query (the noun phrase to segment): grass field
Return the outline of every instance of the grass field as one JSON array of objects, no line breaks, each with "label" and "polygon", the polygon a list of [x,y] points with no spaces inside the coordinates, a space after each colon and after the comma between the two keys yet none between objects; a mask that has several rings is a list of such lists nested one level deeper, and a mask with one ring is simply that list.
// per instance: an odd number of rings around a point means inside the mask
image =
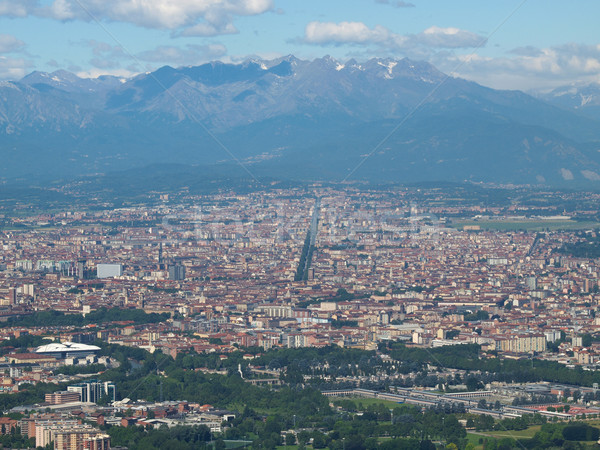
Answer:
[{"label": "grass field", "polygon": [[475,447],[475,449],[479,450],[483,448],[483,445],[479,443],[479,440],[488,438],[497,439],[510,438],[514,439],[527,438],[532,438],[541,428],[540,424],[528,428],[524,430],[516,431],[509,430],[505,431],[500,430],[496,431],[474,432],[469,432],[467,435],[468,442],[472,443]]},{"label": "grass field", "polygon": [[499,439],[507,437],[512,438],[531,438],[541,429],[541,425],[535,425],[523,430],[516,431],[512,430],[504,430],[492,431],[478,432],[479,436],[483,435]]},{"label": "grass field", "polygon": [[561,230],[579,230],[592,229],[600,227],[600,223],[593,221],[552,220],[517,220],[495,221],[486,221],[458,220],[451,223],[453,228],[462,229],[466,226],[479,226],[481,230],[500,231],[544,231],[548,230],[552,231]]}]

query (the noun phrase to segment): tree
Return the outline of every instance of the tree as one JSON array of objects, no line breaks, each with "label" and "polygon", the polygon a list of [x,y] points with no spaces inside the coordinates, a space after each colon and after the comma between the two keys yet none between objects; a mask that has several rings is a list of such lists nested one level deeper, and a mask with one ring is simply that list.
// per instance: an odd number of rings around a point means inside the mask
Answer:
[{"label": "tree", "polygon": [[300,445],[305,445],[310,440],[310,436],[311,437],[309,432],[305,430],[303,430],[299,432],[297,436],[297,439]]},{"label": "tree", "polygon": [[585,347],[590,347],[592,344],[592,338],[591,334],[587,333],[581,335],[582,341],[582,346]]},{"label": "tree", "polygon": [[288,445],[295,445],[296,443],[296,438],[294,434],[292,433],[287,433],[285,436],[285,444]]},{"label": "tree", "polygon": [[468,377],[465,383],[468,391],[475,391],[483,388],[483,384],[478,380],[474,377]]},{"label": "tree", "polygon": [[318,449],[327,447],[328,443],[328,441],[327,436],[323,433],[317,431],[313,433],[313,448]]}]

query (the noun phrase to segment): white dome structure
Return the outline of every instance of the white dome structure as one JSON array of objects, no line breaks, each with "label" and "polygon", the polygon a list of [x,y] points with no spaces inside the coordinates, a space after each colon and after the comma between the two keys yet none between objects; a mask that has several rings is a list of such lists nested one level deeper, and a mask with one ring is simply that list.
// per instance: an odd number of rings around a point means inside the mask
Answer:
[{"label": "white dome structure", "polygon": [[62,359],[73,357],[84,357],[90,355],[96,354],[101,350],[100,347],[85,344],[69,342],[61,343],[57,343],[55,342],[38,347],[35,351],[37,353],[53,356]]}]

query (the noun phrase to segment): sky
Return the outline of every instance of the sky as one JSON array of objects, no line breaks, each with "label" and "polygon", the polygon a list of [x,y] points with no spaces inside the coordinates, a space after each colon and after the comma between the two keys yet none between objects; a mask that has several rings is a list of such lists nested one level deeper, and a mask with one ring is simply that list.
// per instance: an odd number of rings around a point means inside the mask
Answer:
[{"label": "sky", "polygon": [[312,59],[329,55],[343,62],[351,58],[362,61],[375,57],[405,58],[428,61],[441,70],[497,89],[548,90],[564,85],[600,82],[600,34],[597,23],[600,16],[600,2],[596,0],[501,0],[163,0],[0,0],[0,80],[17,80],[35,70],[47,72],[64,69],[83,77],[94,77],[104,74],[130,76],[166,65],[174,67],[196,65],[215,60],[236,63],[252,58],[271,59],[290,54],[302,59]]}]

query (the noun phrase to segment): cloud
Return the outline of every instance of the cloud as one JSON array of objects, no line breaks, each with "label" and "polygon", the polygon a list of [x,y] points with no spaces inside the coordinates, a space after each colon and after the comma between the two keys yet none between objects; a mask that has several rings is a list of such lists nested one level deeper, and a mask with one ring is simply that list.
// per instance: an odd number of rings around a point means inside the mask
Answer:
[{"label": "cloud", "polygon": [[[92,67],[89,71],[89,74],[96,74],[99,69],[108,73],[122,70],[123,63],[132,63],[132,56],[124,50],[121,46],[108,44],[108,43],[91,39],[79,43],[79,44],[90,48],[93,56],[89,62]],[[75,72],[81,72],[81,67]],[[141,71],[142,69],[138,67],[137,72]],[[86,77],[95,77],[90,75]]]},{"label": "cloud", "polygon": [[160,46],[154,49],[140,53],[136,55],[139,59],[146,62],[167,63],[177,65],[195,65],[205,62],[210,59],[218,58],[224,56],[227,52],[227,48],[221,44],[211,44],[207,45],[188,45],[184,48],[173,46]]},{"label": "cloud", "polygon": [[433,26],[414,36],[414,40],[425,46],[441,48],[473,48],[481,46],[486,42],[486,38],[471,32],[455,28],[444,28]]},{"label": "cloud", "polygon": [[0,53],[9,53],[16,52],[22,50],[25,46],[24,42],[11,35],[7,34],[0,34]]},{"label": "cloud", "polygon": [[38,0],[22,0],[18,1],[10,0],[0,0],[0,16],[5,16],[13,18],[21,17],[25,17],[29,15],[38,8]]},{"label": "cloud", "polygon": [[207,35],[230,34],[237,31],[232,23],[235,17],[258,15],[273,10],[273,0],[111,0],[53,0],[48,4],[40,4],[40,0],[21,0],[17,2],[6,0],[0,0],[0,16],[23,17],[30,15],[52,18],[57,20],[110,21],[131,23],[143,27],[187,31],[188,35]]},{"label": "cloud", "polygon": [[563,179],[567,181],[573,180],[574,178],[573,174],[569,169],[561,168],[560,170],[560,174]]},{"label": "cloud", "polygon": [[501,89],[542,90],[548,90],[566,84],[570,84],[575,80],[582,83],[595,82],[600,82],[600,45],[588,45],[571,43],[547,48],[522,47],[508,51],[507,56],[494,58],[475,55],[459,55],[438,53],[430,61],[441,70],[450,73],[456,71],[455,75],[473,80],[482,84]]},{"label": "cloud", "polygon": [[541,50],[535,47],[531,46],[526,46],[522,47],[518,47],[511,50],[508,53],[521,56],[529,56],[533,57],[538,56],[542,54]]},{"label": "cloud", "polygon": [[413,59],[426,60],[444,72],[480,83],[498,89],[517,89],[527,91],[547,91],[576,81],[582,83],[600,82],[600,45],[579,44],[571,43],[544,48],[525,46],[514,48],[499,56],[488,56],[478,49],[487,44],[486,38],[476,33],[452,27],[445,28],[432,26],[417,34],[400,34],[380,25],[370,27],[362,22],[325,22],[313,21],[306,25],[304,36],[299,41],[307,44],[323,46],[342,46],[350,48],[345,56],[359,58],[368,58],[376,55],[396,57],[400,54]]},{"label": "cloud", "polygon": [[203,37],[217,36],[218,35],[235,34],[239,33],[236,27],[231,23],[225,23],[216,25],[209,23],[201,23],[191,27],[185,28],[179,35],[188,37],[192,36]]},{"label": "cloud", "polygon": [[378,25],[371,29],[361,22],[341,22],[339,23],[314,21],[306,24],[304,42],[323,45],[362,44],[383,43],[391,40],[395,37],[387,28]]},{"label": "cloud", "polygon": [[[104,42],[93,40],[89,40],[82,43],[91,49],[93,56],[89,63],[96,69],[110,70],[115,73],[125,65],[129,63],[128,72],[138,72],[144,70],[153,70],[158,66],[167,64],[176,66],[201,64],[213,59],[220,58],[227,54],[227,48],[219,43],[212,43],[204,45],[190,44],[183,47],[168,45],[162,45],[150,50],[143,51],[132,55],[123,50],[121,46],[114,46]],[[95,74],[98,72],[93,70],[89,74]]]},{"label": "cloud", "polygon": [[486,42],[485,38],[477,34],[456,28],[443,28],[435,26],[429,28],[420,33],[404,35],[398,34],[380,25],[370,28],[362,22],[339,22],[341,23],[312,21],[306,25],[303,42],[311,44],[324,45],[335,45],[374,46],[391,50],[412,51],[427,48],[472,48],[481,46]]},{"label": "cloud", "polygon": [[587,179],[593,181],[600,181],[600,175],[597,173],[593,171],[589,170],[581,170],[581,174]]},{"label": "cloud", "polygon": [[32,62],[22,58],[11,58],[3,56],[0,56],[0,79],[7,80],[17,80],[22,78],[30,71],[33,66]]}]

